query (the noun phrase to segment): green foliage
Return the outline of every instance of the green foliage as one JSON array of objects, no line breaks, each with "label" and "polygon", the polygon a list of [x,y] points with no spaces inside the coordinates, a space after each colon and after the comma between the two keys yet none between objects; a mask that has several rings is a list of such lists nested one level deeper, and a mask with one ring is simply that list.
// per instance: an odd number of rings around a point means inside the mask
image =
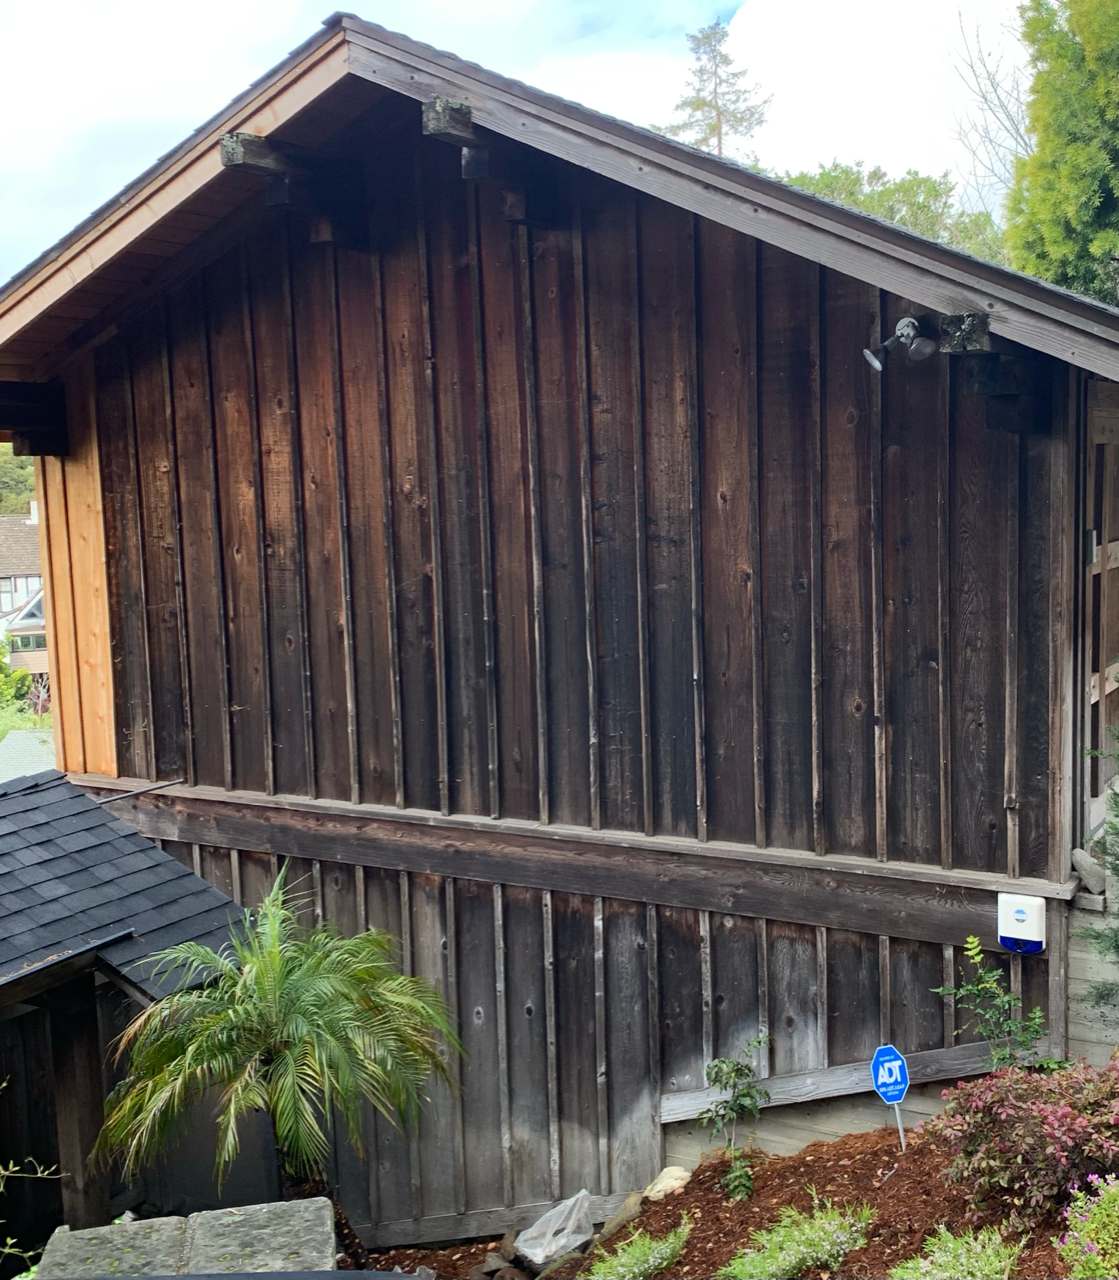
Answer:
[{"label": "green foliage", "polygon": [[874,1214],[869,1206],[836,1208],[828,1201],[818,1201],[813,1193],[814,1207],[810,1215],[788,1206],[782,1209],[774,1227],[752,1233],[750,1250],[740,1253],[717,1274],[725,1280],[795,1280],[812,1267],[830,1271],[838,1266],[849,1252],[865,1245]]},{"label": "green foliage", "polygon": [[142,1010],[121,1035],[116,1058],[128,1060],[126,1074],[110,1096],[96,1155],[122,1155],[125,1174],[130,1176],[167,1145],[180,1121],[208,1094],[217,1090],[217,1176],[222,1178],[239,1151],[239,1122],[249,1113],[262,1110],[270,1117],[283,1176],[290,1182],[321,1179],[329,1156],[328,1125],[332,1111],[340,1115],[355,1147],[360,1151],[363,1101],[393,1121],[416,1115],[428,1077],[449,1074],[440,1051],[441,1039],[458,1052],[443,1001],[428,983],[398,972],[393,938],[377,929],[346,938],[327,926],[304,930],[296,919],[300,901],[288,892],[282,873],[257,912],[248,913],[219,952],[192,942],[171,947],[152,958],[156,971],[175,975],[180,990]]},{"label": "green foliage", "polygon": [[1101,1069],[1080,1061],[1048,1073],[1011,1066],[944,1091],[945,1109],[924,1125],[927,1134],[945,1143],[953,1154],[948,1177],[965,1188],[974,1208],[996,1207],[1014,1230],[1031,1226],[1068,1202],[1072,1192],[1092,1175],[1119,1168],[1119,1136],[1114,1118],[1119,1114],[1119,1061],[1118,1057]]},{"label": "green foliage", "polygon": [[0,637],[0,707],[26,703],[33,681],[32,673],[22,668],[12,668],[9,662],[9,647],[6,641]]},{"label": "green foliage", "polygon": [[734,1147],[738,1122],[744,1119],[757,1119],[763,1104],[769,1100],[769,1093],[758,1085],[756,1070],[751,1058],[754,1052],[766,1043],[766,1036],[758,1036],[745,1043],[738,1058],[722,1058],[711,1060],[706,1069],[706,1078],[708,1086],[724,1091],[724,1095],[702,1112],[698,1118],[701,1125],[712,1128],[717,1136],[727,1145]]},{"label": "green foliage", "polygon": [[642,1231],[638,1231],[619,1246],[611,1255],[600,1258],[592,1265],[588,1274],[591,1280],[646,1280],[657,1275],[675,1263],[684,1249],[691,1230],[691,1220],[685,1216],[675,1230],[661,1237],[653,1237]]},{"label": "green foliage", "polygon": [[753,1163],[749,1155],[742,1151],[734,1151],[731,1155],[727,1171],[722,1180],[722,1186],[730,1201],[739,1201],[747,1199],[752,1195],[754,1187],[754,1178]]},{"label": "green foliage", "polygon": [[935,1234],[926,1240],[920,1257],[910,1259],[894,1267],[889,1274],[889,1280],[980,1280],[1006,1280],[1016,1263],[1023,1246],[1006,1243],[996,1229],[987,1227],[978,1232],[966,1231],[956,1237],[942,1224]]},{"label": "green foliage", "polygon": [[694,60],[687,91],[676,104],[676,111],[680,119],[662,129],[664,133],[722,157],[735,139],[745,139],[763,123],[768,101],[756,98],[756,89],[745,84],[746,72],[736,67],[724,48],[728,33],[727,24],[721,19],[686,37]]},{"label": "green foliage", "polygon": [[[1036,1046],[1046,1032],[1045,1016],[1037,1006],[1023,1017],[1020,999],[1009,991],[1002,970],[986,963],[978,937],[968,936],[965,945],[965,957],[972,970],[972,978],[960,986],[934,988],[937,995],[954,997],[956,1008],[970,1012],[979,1035],[989,1043],[993,1069],[1014,1065],[1036,1064]],[[1047,1062],[1039,1065],[1054,1067],[1061,1064]]]},{"label": "green foliage", "polygon": [[1074,1192],[1065,1212],[1066,1230],[1056,1243],[1061,1257],[1068,1267],[1072,1280],[1098,1280],[1119,1275],[1119,1178],[1112,1176],[1105,1178],[1093,1175],[1088,1178],[1088,1187]]},{"label": "green foliage", "polygon": [[989,261],[1000,262],[1006,260],[1001,231],[988,213],[963,211],[956,202],[956,186],[949,173],[933,176],[910,169],[902,177],[892,178],[880,167],[866,169],[862,163],[846,164],[835,161],[812,172],[788,173],[781,175],[783,181],[810,193],[858,210]]},{"label": "green foliage", "polygon": [[1033,153],[1019,160],[1008,204],[1007,240],[1013,266],[1114,305],[1119,299],[1119,16],[1115,0],[1026,0],[1021,6],[1022,33],[1033,75],[1028,104],[1028,121],[1035,143]]},{"label": "green foliage", "polygon": [[0,444],[0,515],[28,514],[34,494],[34,460],[30,457],[15,457],[10,444]]}]

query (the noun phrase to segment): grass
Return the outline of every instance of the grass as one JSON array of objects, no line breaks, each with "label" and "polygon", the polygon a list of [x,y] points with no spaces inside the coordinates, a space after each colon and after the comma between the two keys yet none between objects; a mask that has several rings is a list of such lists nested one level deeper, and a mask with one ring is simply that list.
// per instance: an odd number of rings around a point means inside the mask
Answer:
[{"label": "grass", "polygon": [[0,742],[4,739],[9,732],[16,730],[33,730],[41,732],[48,736],[51,734],[51,716],[49,712],[41,717],[37,717],[21,703],[9,703],[0,706]]}]

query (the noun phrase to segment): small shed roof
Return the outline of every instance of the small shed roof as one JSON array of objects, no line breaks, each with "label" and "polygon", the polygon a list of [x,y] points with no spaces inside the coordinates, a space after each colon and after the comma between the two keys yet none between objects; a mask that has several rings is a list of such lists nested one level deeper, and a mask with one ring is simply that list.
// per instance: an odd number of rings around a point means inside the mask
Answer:
[{"label": "small shed roof", "polygon": [[189,940],[220,946],[239,912],[233,902],[53,769],[0,784],[0,1005],[43,977],[40,989],[53,985],[46,975],[97,965],[146,998],[159,998],[173,986],[173,975],[152,976],[149,958],[164,947]]},{"label": "small shed roof", "polygon": [[0,519],[0,578],[16,575],[40,575],[39,527],[26,515],[2,515]]}]

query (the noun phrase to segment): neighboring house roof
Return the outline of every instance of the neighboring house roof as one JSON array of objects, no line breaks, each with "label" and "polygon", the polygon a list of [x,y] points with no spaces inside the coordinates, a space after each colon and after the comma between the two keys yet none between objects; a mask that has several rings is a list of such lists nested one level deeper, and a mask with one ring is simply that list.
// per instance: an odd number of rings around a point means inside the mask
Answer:
[{"label": "neighboring house roof", "polygon": [[0,515],[0,577],[40,575],[39,525],[31,522],[27,515]]},{"label": "neighboring house roof", "polygon": [[[0,290],[0,372],[43,371],[62,352],[88,303],[81,295],[83,284],[96,278],[100,291],[125,298],[161,256],[168,262],[189,239],[203,233],[267,181],[221,167],[220,142],[226,132],[247,132],[288,144],[317,145],[388,90],[416,101],[444,97],[469,104],[477,127],[528,145],[944,313],[987,313],[994,332],[1084,368],[1119,379],[1119,311],[1046,283],[979,260],[872,217],[812,196],[735,164],[485,70],[470,63],[343,13],[327,20],[324,29]],[[75,295],[80,305],[55,315],[56,303]]]},{"label": "neighboring house roof", "polygon": [[148,961],[152,954],[174,943],[191,940],[219,947],[239,913],[234,903],[56,771],[49,770],[0,784],[0,1001],[18,983],[25,985],[41,972],[83,963],[97,965],[146,998],[158,998],[174,986],[174,975],[153,975]]},{"label": "neighboring house roof", "polygon": [[10,634],[25,634],[45,631],[44,594],[43,588],[39,588],[31,597],[5,615],[0,615],[0,638]]},{"label": "neighboring house roof", "polygon": [[53,768],[55,760],[55,750],[50,730],[11,730],[0,742],[0,783]]}]

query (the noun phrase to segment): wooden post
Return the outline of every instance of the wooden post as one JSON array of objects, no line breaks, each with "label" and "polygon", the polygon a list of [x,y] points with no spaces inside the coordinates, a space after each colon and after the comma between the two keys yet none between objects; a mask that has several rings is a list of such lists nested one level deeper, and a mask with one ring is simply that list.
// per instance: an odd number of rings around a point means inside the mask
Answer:
[{"label": "wooden post", "polygon": [[109,1183],[106,1171],[91,1169],[88,1160],[102,1123],[104,1100],[101,1052],[93,974],[83,974],[51,992],[48,1001],[63,1206],[65,1222],[72,1230],[103,1225],[109,1221]]}]

